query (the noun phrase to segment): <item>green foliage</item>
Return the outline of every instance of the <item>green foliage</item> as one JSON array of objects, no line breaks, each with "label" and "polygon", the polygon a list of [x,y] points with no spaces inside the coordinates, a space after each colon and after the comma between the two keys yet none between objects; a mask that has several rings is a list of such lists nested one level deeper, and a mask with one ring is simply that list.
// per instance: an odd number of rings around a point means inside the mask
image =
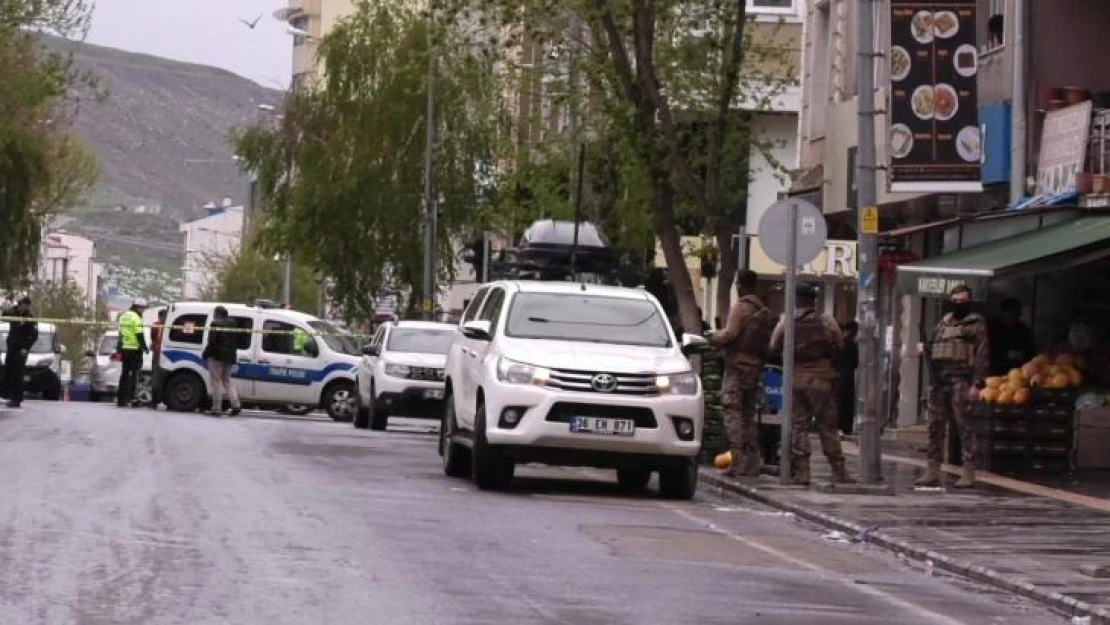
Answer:
[{"label": "green foliage", "polygon": [[[275,260],[272,255],[266,255],[255,249],[245,249],[233,257],[213,260],[217,278],[214,284],[203,297],[211,301],[251,304],[260,299],[267,299],[277,302],[281,302],[284,280],[284,260]],[[294,310],[316,313],[319,286],[312,269],[294,262],[291,285],[291,305]]]},{"label": "green foliage", "polygon": [[69,38],[82,38],[88,27],[92,6],[88,0],[0,0],[0,66],[6,69],[0,73],[0,206],[0,285],[17,285],[33,272],[38,256],[42,220],[49,214],[85,192],[92,186],[97,174],[91,153],[69,136],[68,129],[74,113],[68,89],[92,82],[88,76],[74,69],[68,53],[49,50],[40,45],[38,32],[47,32]]},{"label": "green foliage", "polygon": [[[288,95],[279,127],[255,126],[239,133],[234,142],[246,168],[257,173],[267,215],[258,241],[261,251],[271,254],[288,250],[334,280],[333,296],[343,309],[356,316],[371,317],[376,296],[390,290],[402,293],[421,286],[423,271],[423,213],[425,109],[429,47],[429,25],[415,13],[389,3],[361,2],[355,15],[339,23],[321,42],[318,53],[327,71],[323,84],[302,87]],[[449,278],[454,266],[453,242],[477,229],[483,195],[481,181],[489,177],[498,88],[494,71],[483,55],[465,43],[466,33],[451,25],[434,30],[435,104],[434,186],[440,202],[438,249],[442,277]]]},{"label": "green foliage", "polygon": [[[684,326],[692,330],[700,326],[690,275],[681,259],[680,234],[711,234],[721,247],[731,246],[731,235],[743,219],[751,152],[760,151],[770,158],[770,147],[754,130],[752,111],[765,110],[797,77],[795,41],[780,35],[774,25],[753,24],[742,1],[710,0],[706,2],[619,0],[448,0],[447,19],[485,21],[492,32],[506,34],[499,43],[521,102],[548,101],[553,108],[576,111],[581,119],[577,138],[605,155],[606,168],[599,178],[596,163],[588,171],[596,214],[635,233],[649,227],[660,240],[667,255],[669,279],[677,291]],[[546,165],[550,148],[545,130],[550,111],[533,105],[507,124],[513,130],[510,152],[516,175],[504,177],[499,198],[511,197],[522,175],[532,187],[544,190],[562,185],[562,169],[555,166],[539,172],[548,179],[538,182],[530,159],[537,157]],[[733,255],[722,255],[721,279],[727,285],[735,269]]]},{"label": "green foliage", "polygon": [[[37,283],[29,293],[32,300],[32,313],[39,318],[79,320],[106,319],[106,315],[98,318],[96,311],[90,309],[83,293],[75,283],[69,281],[58,283]],[[66,324],[58,324],[58,338],[64,349],[64,358],[77,365],[83,361],[85,351],[92,342],[103,330],[90,325]]]}]

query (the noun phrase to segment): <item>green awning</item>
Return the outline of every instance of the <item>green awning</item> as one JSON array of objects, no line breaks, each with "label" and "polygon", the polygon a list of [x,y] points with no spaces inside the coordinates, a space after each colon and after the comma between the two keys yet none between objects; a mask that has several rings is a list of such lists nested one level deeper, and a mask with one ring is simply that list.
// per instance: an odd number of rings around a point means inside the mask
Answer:
[{"label": "green awning", "polygon": [[985,297],[988,284],[992,278],[1014,277],[1049,272],[1076,266],[1105,257],[1110,256],[1110,216],[1084,216],[1073,221],[1053,225],[999,240],[973,246],[944,255],[898,266],[898,284],[899,291],[926,297],[947,297],[951,288],[962,283],[970,287],[977,297]]}]

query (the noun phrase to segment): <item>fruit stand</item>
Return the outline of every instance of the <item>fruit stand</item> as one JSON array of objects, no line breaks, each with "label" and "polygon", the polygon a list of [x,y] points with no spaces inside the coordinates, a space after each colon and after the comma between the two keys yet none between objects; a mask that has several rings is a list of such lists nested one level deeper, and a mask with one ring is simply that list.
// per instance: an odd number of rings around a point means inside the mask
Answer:
[{"label": "fruit stand", "polygon": [[1020,369],[1011,370],[1008,375],[989,378],[975,408],[975,425],[982,467],[992,472],[1011,473],[1044,472],[1065,472],[1075,470],[1076,436],[1076,401],[1083,378],[1075,358],[1069,354],[1061,354],[1054,357],[1042,353]]}]

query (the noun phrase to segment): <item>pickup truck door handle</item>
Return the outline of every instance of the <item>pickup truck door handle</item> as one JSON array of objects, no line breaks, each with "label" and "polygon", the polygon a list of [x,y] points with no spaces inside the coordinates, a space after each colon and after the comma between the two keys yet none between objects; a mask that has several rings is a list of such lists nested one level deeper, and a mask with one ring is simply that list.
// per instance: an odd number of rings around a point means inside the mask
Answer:
[{"label": "pickup truck door handle", "polygon": [[237,360],[239,361],[237,362],[244,364],[251,364],[254,362],[250,359],[241,358]]},{"label": "pickup truck door handle", "polygon": [[268,360],[261,360],[261,359],[257,362],[260,364],[270,364],[272,363]]}]

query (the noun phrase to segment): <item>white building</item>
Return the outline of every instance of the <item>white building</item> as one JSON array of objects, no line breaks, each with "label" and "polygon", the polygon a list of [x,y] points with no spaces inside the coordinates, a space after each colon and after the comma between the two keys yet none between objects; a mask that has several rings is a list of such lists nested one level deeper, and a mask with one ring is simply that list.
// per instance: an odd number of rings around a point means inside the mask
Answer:
[{"label": "white building", "polygon": [[184,224],[179,229],[184,235],[184,270],[182,290],[182,297],[186,300],[194,300],[202,297],[205,290],[211,286],[222,260],[230,257],[239,252],[242,239],[244,212],[244,206],[230,206],[230,201],[225,200],[223,206],[218,207],[212,204],[205,207],[209,214],[204,217]]},{"label": "white building", "polygon": [[93,240],[63,232],[57,232],[46,235],[41,246],[39,268],[35,279],[41,283],[56,283],[72,282],[86,298],[86,304],[90,309],[95,307],[97,298],[99,280],[103,272],[102,266],[96,261],[96,249]]}]

